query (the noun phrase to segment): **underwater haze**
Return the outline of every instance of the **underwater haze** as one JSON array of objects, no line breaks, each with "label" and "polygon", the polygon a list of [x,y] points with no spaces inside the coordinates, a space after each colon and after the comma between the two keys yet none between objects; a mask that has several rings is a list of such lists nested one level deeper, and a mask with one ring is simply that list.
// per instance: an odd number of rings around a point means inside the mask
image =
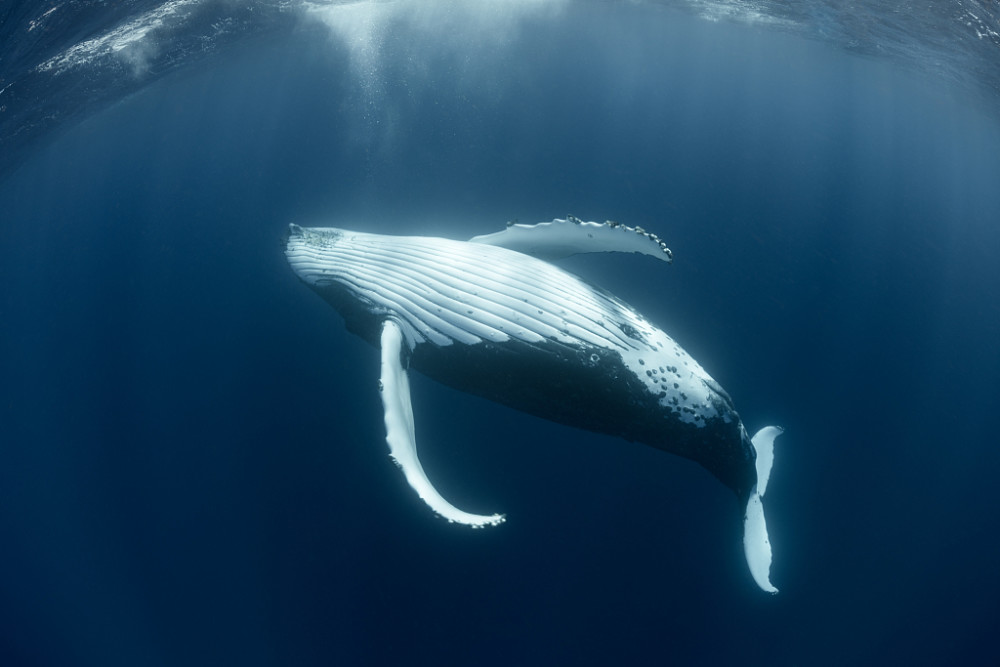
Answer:
[{"label": "underwater haze", "polygon": [[[0,665],[698,665],[991,664],[997,661],[1000,502],[995,498],[1000,386],[1000,13],[995,2],[607,2],[520,0],[359,2],[194,0],[48,1],[6,3],[0,17]],[[379,386],[379,352],[348,332],[341,317],[295,277],[283,253],[289,223],[461,239],[569,215],[642,227],[659,235],[675,253],[672,265],[637,255],[579,255],[558,264],[627,301],[682,345],[727,390],[748,430],[781,424],[766,501],[776,596],[758,590],[744,563],[741,511],[732,494],[699,465],[645,446],[546,422],[410,374],[421,461],[442,494],[467,511],[506,513],[503,526],[473,530],[441,520],[414,494],[388,455]]]}]

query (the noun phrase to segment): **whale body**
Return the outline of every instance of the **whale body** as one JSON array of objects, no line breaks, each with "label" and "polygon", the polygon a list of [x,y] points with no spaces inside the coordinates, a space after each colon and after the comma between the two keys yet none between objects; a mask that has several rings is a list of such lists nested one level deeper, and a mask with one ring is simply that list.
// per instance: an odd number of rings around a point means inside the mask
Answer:
[{"label": "whale body", "polygon": [[407,368],[412,368],[447,385],[556,422],[640,442],[698,462],[735,493],[744,513],[744,550],[753,579],[764,591],[777,592],[769,577],[771,554],[762,505],[773,457],[773,442],[782,429],[769,425],[750,438],[727,393],[676,342],[617,297],[546,261],[581,252],[637,252],[670,262],[673,254],[659,238],[640,229],[614,223],[583,222],[572,217],[534,225],[510,225],[505,231],[464,241],[429,237],[380,235],[339,229],[290,227],[285,253],[296,275],[341,313],[349,330],[381,349],[381,390],[390,453],[412,486],[431,508],[448,520],[476,527],[503,523],[503,515],[475,515],[454,507],[433,488],[417,456]]}]

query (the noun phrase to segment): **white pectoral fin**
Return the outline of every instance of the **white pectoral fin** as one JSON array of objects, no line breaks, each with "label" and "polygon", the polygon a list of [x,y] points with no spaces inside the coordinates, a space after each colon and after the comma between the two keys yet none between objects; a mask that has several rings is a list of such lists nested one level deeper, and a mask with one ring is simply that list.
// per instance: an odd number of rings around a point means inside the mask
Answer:
[{"label": "white pectoral fin", "polygon": [[581,253],[610,252],[641,253],[668,262],[672,262],[672,253],[659,237],[642,229],[608,221],[603,223],[587,222],[569,216],[568,218],[528,225],[524,224],[510,224],[504,231],[473,237],[470,242],[503,247],[546,260],[558,259]]},{"label": "white pectoral fin", "polygon": [[766,592],[777,593],[778,589],[771,584],[769,579],[772,554],[764,514],[762,499],[765,492],[773,460],[773,443],[776,437],[784,431],[779,427],[769,426],[757,432],[751,440],[756,451],[757,484],[751,492],[745,509],[744,524],[744,550],[748,566],[757,585]]},{"label": "white pectoral fin", "polygon": [[500,524],[505,520],[503,515],[476,515],[459,510],[444,499],[433,486],[427,477],[417,456],[414,425],[408,376],[402,362],[403,333],[396,322],[388,320],[384,323],[381,335],[381,395],[384,407],[387,440],[392,458],[402,470],[408,483],[433,510],[449,521],[477,527]]}]

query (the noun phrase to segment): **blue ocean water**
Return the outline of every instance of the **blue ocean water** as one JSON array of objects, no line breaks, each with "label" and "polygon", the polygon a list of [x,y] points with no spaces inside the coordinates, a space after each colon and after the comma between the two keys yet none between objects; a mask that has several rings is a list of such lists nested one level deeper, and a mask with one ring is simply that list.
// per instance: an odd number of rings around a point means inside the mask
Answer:
[{"label": "blue ocean water", "polygon": [[[848,10],[818,3],[253,3],[178,2],[9,4],[4,11],[0,89],[0,513],[0,665],[336,664],[546,665],[551,664],[959,664],[995,655],[999,505],[993,496],[1000,361],[1000,110],[996,4],[956,3],[895,12],[862,3]],[[294,277],[282,254],[288,222],[462,238],[568,214],[640,225],[661,235],[676,254],[673,265],[627,256],[577,256],[562,265],[619,295],[672,335],[728,390],[749,429],[783,424],[766,501],[778,596],[760,593],[743,563],[739,509],[730,492],[695,464],[640,445],[561,427],[412,377],[421,459],[441,492],[467,510],[508,514],[500,528],[473,531],[436,519],[387,457],[377,384],[378,352],[345,331],[341,318]]]}]

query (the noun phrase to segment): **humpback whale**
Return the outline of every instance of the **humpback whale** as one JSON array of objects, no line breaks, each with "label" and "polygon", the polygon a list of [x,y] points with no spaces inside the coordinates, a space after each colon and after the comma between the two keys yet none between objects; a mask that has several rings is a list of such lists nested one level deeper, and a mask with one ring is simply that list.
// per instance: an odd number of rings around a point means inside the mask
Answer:
[{"label": "humpback whale", "polygon": [[509,224],[506,230],[464,241],[416,236],[392,236],[329,228],[290,226],[285,255],[296,275],[343,315],[347,328],[381,350],[380,390],[390,453],[411,486],[434,511],[450,521],[478,527],[503,523],[504,515],[478,515],[459,510],[440,495],[428,479],[417,455],[408,373],[411,368],[454,388],[560,423],[636,441],[698,462],[735,493],[744,515],[744,553],[754,582],[766,592],[777,593],[770,581],[771,551],[762,504],[773,460],[773,441],[783,430],[769,425],[750,438],[726,391],[670,337],[617,297],[556,266],[550,261],[583,252],[630,252],[672,262],[672,253],[662,240],[640,228],[609,222],[587,222],[571,217],[531,225]]}]

